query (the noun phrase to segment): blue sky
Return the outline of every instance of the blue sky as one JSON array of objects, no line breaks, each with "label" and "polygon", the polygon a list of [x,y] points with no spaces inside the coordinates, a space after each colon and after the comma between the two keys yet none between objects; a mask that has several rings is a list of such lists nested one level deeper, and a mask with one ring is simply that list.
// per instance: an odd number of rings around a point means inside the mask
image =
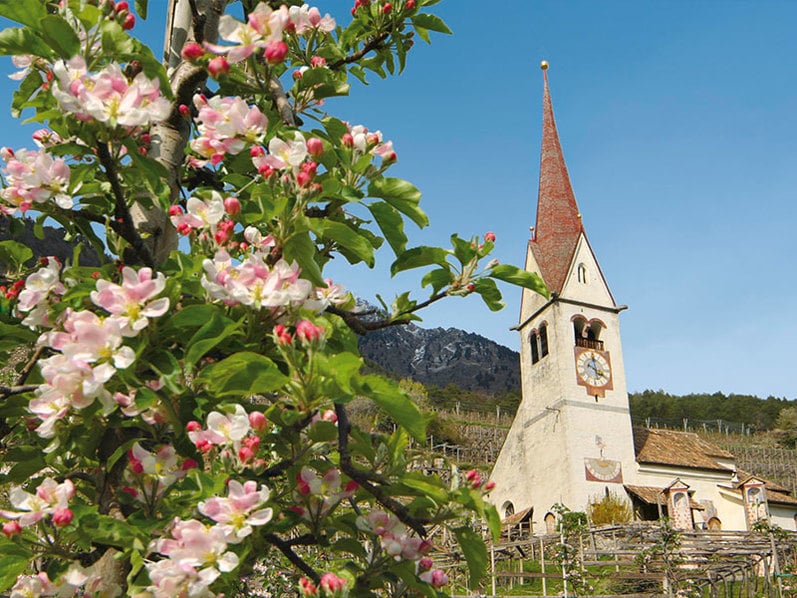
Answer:
[{"label": "blue sky", "polygon": [[[797,3],[783,1],[685,2],[554,2],[447,0],[434,7],[454,31],[454,36],[435,36],[430,47],[419,41],[402,77],[353,86],[351,97],[329,102],[330,113],[380,131],[394,142],[400,160],[390,173],[414,182],[424,193],[423,204],[433,224],[421,232],[410,228],[412,244],[447,244],[451,232],[466,236],[495,231],[499,260],[522,265],[536,204],[541,128],[542,77],[538,62],[548,59],[552,98],[565,157],[588,236],[617,302],[630,308],[620,316],[628,390],[663,389],[674,394],[717,391],[797,398],[795,309],[797,234]],[[476,298],[452,299],[426,311],[423,326],[464,328],[518,349],[518,334],[509,330],[517,321],[520,291],[504,286],[507,308],[495,315]],[[386,249],[376,270],[335,266],[334,277],[366,299],[380,293],[387,298],[415,285],[420,274],[389,278],[390,249]],[[1,145],[28,146],[28,136],[0,110]],[[150,20],[140,29],[160,45],[164,1],[150,0]],[[350,2],[326,0],[317,5],[346,22]],[[8,105],[13,82],[0,85],[0,103]],[[2,60],[0,73],[11,72],[8,60]]]}]

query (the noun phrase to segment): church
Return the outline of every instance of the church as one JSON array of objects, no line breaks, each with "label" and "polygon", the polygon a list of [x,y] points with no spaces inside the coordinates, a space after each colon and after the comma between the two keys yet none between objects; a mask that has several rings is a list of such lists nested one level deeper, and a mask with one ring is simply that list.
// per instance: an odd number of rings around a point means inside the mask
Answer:
[{"label": "church", "polygon": [[547,63],[543,62],[543,129],[536,219],[526,251],[525,270],[539,274],[550,290],[549,299],[524,288],[519,319],[522,400],[490,477],[497,484],[490,496],[502,518],[522,516],[537,533],[555,530],[557,503],[575,511],[588,511],[588,505],[611,493],[628,501],[637,520],[653,520],[668,516],[675,528],[746,530],[762,519],[789,531],[797,528],[797,499],[784,487],[737,469],[733,455],[691,433],[633,427],[630,415],[619,326],[620,314],[627,307],[616,302],[589,241],[572,188],[556,126],[548,82]]}]

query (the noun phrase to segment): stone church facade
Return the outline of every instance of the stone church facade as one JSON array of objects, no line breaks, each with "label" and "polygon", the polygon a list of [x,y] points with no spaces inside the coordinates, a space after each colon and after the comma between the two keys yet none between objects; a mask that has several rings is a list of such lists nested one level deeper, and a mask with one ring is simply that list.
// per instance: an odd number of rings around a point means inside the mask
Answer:
[{"label": "stone church facade", "polygon": [[618,316],[626,307],[616,303],[588,239],[570,182],[555,122],[547,76],[547,64],[543,62],[543,132],[536,222],[527,246],[525,268],[542,276],[551,294],[549,299],[524,289],[520,316],[522,401],[490,477],[497,485],[490,497],[503,517],[524,511],[540,532],[555,525],[554,504],[561,504],[573,510],[586,510],[590,502],[612,492],[628,499],[638,520],[667,516],[680,529],[702,528],[747,529],[762,518],[792,531],[797,524],[797,500],[784,488],[738,470],[731,454],[698,438],[695,434],[633,428],[631,424]]}]

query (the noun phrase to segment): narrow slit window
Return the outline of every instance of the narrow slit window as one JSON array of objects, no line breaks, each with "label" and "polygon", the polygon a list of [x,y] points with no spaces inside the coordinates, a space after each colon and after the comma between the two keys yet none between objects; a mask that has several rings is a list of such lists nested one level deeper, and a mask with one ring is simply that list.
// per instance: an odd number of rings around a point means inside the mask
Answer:
[{"label": "narrow slit window", "polygon": [[548,352],[547,324],[542,324],[539,331],[540,345],[540,354],[541,358],[547,356]]},{"label": "narrow slit window", "polygon": [[587,267],[582,263],[577,266],[577,278],[579,283],[587,284]]},{"label": "narrow slit window", "polygon": [[537,363],[540,358],[538,344],[538,337],[536,333],[532,333],[529,340],[530,344],[532,359],[532,364]]}]

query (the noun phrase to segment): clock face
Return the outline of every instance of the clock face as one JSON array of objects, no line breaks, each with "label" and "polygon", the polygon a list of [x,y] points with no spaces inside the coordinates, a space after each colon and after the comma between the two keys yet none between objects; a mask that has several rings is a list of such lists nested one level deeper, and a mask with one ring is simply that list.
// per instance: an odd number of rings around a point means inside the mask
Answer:
[{"label": "clock face", "polygon": [[588,349],[579,353],[576,359],[577,376],[587,385],[596,388],[601,388],[607,386],[611,380],[611,369],[608,361],[600,352]]}]

